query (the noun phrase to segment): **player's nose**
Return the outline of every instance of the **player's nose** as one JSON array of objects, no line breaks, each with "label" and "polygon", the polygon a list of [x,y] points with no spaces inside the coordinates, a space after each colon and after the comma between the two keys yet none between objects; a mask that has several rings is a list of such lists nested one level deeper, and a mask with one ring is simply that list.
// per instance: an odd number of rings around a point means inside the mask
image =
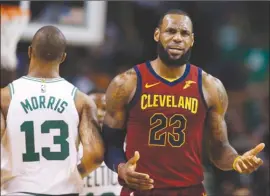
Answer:
[{"label": "player's nose", "polygon": [[182,42],[183,40],[182,35],[181,37],[181,33],[177,32],[173,37],[173,41],[176,43]]}]

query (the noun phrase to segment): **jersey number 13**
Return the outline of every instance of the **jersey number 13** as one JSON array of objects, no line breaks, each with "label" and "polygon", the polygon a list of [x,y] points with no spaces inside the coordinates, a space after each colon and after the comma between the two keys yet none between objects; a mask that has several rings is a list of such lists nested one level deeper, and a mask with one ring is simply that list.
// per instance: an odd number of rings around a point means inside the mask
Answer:
[{"label": "jersey number 13", "polygon": [[[59,129],[60,131],[60,135],[56,136],[53,137],[53,143],[55,144],[59,144],[61,150],[58,152],[52,152],[49,147],[42,147],[41,149],[41,153],[44,158],[48,160],[65,160],[69,155],[69,144],[67,140],[68,136],[69,136],[68,125],[65,121],[61,120],[49,120],[42,123],[41,128],[41,133],[43,134],[47,134],[51,131],[55,129]],[[34,122],[32,121],[26,121],[20,126],[21,132],[25,132],[25,137],[26,151],[27,152],[22,155],[23,162],[30,162],[39,161],[40,159],[40,153],[39,153],[35,151]]]}]

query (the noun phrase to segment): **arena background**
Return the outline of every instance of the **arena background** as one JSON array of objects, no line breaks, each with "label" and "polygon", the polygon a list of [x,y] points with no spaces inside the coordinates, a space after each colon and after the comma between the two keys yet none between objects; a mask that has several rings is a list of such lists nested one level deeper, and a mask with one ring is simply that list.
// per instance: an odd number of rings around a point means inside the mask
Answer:
[{"label": "arena background", "polygon": [[[18,61],[16,69],[8,72],[1,57],[1,88],[11,81],[27,73],[29,60],[27,54],[27,48],[33,35],[37,29],[29,25],[37,24],[42,25],[48,23],[63,27],[69,41],[66,60],[60,67],[61,76],[74,84],[82,91],[86,93],[93,89],[105,90],[113,77],[117,74],[137,64],[149,59],[153,59],[156,55],[156,45],[153,39],[153,32],[162,13],[172,8],[180,8],[190,14],[194,25],[195,43],[192,52],[191,63],[201,67],[209,73],[221,79],[227,89],[229,97],[229,105],[227,116],[229,138],[232,144],[240,153],[250,149],[260,142],[266,142],[266,149],[259,155],[264,161],[264,165],[251,175],[239,175],[234,172],[223,172],[211,165],[207,158],[204,159],[205,171],[205,183],[209,195],[224,196],[269,196],[269,116],[268,112],[269,100],[269,2],[159,2],[139,0],[126,2],[73,2],[69,1],[55,2],[31,2],[30,7],[31,16],[30,22],[24,31],[17,46],[16,56]],[[85,179],[85,195],[95,188],[100,195],[108,187],[108,192],[114,192],[115,196],[119,190],[115,177],[109,170],[100,168],[99,173],[95,172]],[[19,5],[19,1],[15,2],[1,2],[1,4],[8,4]],[[1,42],[9,36],[3,37],[1,32]],[[1,54],[5,48],[1,45]]]}]

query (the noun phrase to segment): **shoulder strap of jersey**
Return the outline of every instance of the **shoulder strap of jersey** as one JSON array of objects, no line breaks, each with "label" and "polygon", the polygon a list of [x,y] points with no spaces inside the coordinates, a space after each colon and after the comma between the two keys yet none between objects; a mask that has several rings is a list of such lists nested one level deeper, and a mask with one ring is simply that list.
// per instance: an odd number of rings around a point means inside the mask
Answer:
[{"label": "shoulder strap of jersey", "polygon": [[142,78],[141,74],[140,69],[143,64],[138,64],[140,65],[135,65],[134,68],[135,71],[137,76],[136,89],[134,95],[128,105],[128,108],[131,109],[136,103],[141,93],[142,89]]},{"label": "shoulder strap of jersey", "polygon": [[204,95],[203,90],[203,84],[202,73],[202,69],[198,67],[197,66],[198,74],[198,86],[200,95],[205,107],[207,110],[209,109]]},{"label": "shoulder strap of jersey", "polygon": [[74,88],[72,90],[71,95],[73,98],[74,101],[75,99],[78,88],[74,86]]},{"label": "shoulder strap of jersey", "polygon": [[15,92],[13,83],[11,83],[13,82],[9,83],[8,87],[10,92],[11,100]]}]

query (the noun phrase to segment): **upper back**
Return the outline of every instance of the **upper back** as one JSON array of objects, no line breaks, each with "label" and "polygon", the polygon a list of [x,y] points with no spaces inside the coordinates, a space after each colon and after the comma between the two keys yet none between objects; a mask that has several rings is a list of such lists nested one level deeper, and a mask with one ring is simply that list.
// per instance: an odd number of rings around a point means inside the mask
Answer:
[{"label": "upper back", "polygon": [[[15,186],[18,190],[22,189],[38,193],[41,191],[48,192],[55,190],[55,193],[69,190],[62,190],[63,186],[70,186],[70,190],[76,189],[70,180],[73,175],[78,180],[77,161],[77,144],[79,136],[78,131],[79,117],[74,100],[77,88],[62,78],[48,79],[46,80],[24,76],[9,84],[10,96],[10,102],[8,106],[4,105],[7,109],[6,113],[6,138],[7,142],[6,146],[7,152],[4,157],[12,165],[10,169],[11,176],[15,177],[11,182],[10,186],[14,192]],[[56,175],[58,175],[58,180],[50,183],[44,186],[41,181],[49,181]],[[36,183],[36,188],[32,187],[30,182],[34,180]]]},{"label": "upper back", "polygon": [[18,119],[45,119],[58,117],[62,118],[67,117],[71,115],[77,123],[79,122],[78,115],[74,102],[74,97],[76,93],[77,88],[62,78],[46,79],[47,80],[25,76],[24,76],[9,84],[10,96],[11,100],[7,112],[7,122],[12,116],[13,112],[17,111],[16,112]]}]

